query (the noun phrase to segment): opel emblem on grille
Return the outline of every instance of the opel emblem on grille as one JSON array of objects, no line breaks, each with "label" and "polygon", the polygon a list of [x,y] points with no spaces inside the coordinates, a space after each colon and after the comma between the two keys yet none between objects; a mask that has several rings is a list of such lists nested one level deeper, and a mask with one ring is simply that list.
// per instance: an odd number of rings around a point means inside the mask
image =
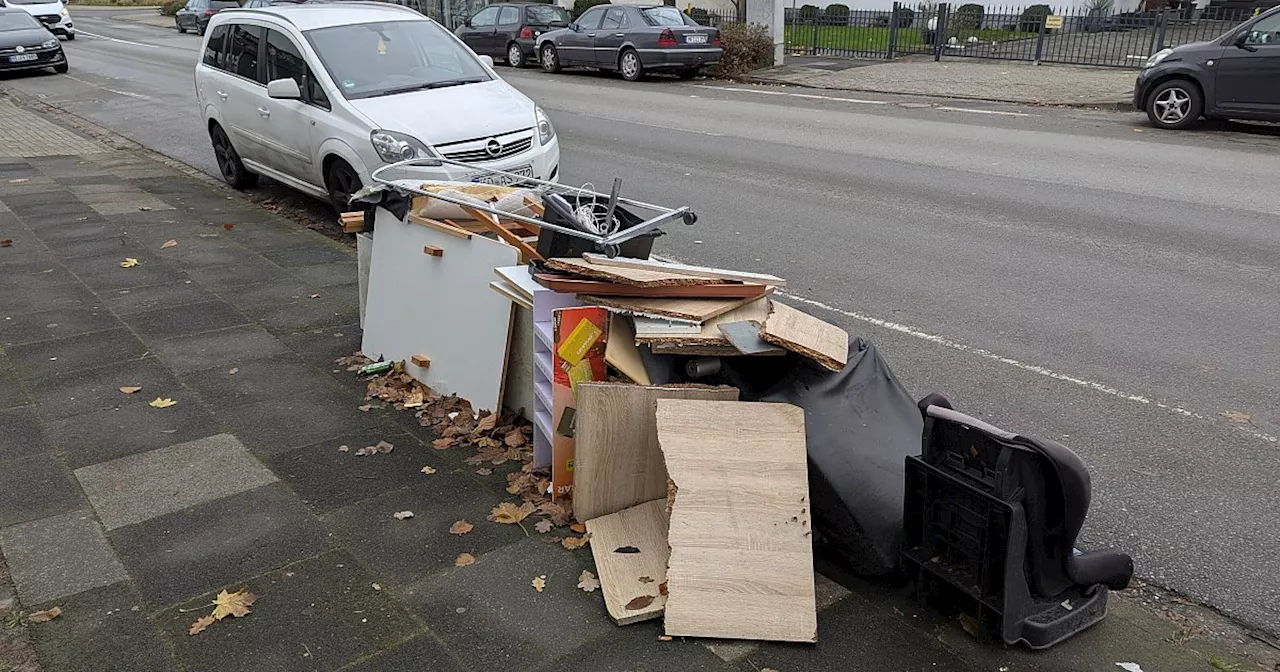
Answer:
[{"label": "opel emblem on grille", "polygon": [[23,53],[26,49],[22,46],[17,46],[15,50],[18,53]]},{"label": "opel emblem on grille", "polygon": [[492,157],[496,157],[501,154],[503,147],[502,143],[494,138],[492,138],[487,141],[485,148],[486,152]]}]

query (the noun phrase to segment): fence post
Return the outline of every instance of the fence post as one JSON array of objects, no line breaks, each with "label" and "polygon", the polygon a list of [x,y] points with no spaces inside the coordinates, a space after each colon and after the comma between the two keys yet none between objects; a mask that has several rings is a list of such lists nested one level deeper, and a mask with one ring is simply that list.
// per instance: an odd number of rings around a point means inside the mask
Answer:
[{"label": "fence post", "polygon": [[949,3],[939,3],[936,9],[937,13],[934,34],[934,50],[935,62],[940,61],[944,46],[946,42],[947,22],[949,11]]},{"label": "fence post", "polygon": [[1039,28],[1034,63],[1038,66],[1041,62],[1043,51],[1044,40],[1046,33],[1047,15],[1039,15]]},{"label": "fence post", "polygon": [[1152,53],[1162,50],[1165,48],[1166,29],[1168,20],[1168,10],[1163,10],[1158,16],[1157,43],[1156,48]]},{"label": "fence post", "polygon": [[816,12],[811,18],[813,25],[810,55],[818,55],[819,24],[818,15]]},{"label": "fence post", "polygon": [[895,52],[897,40],[900,8],[900,2],[895,1],[892,6],[889,30],[887,52],[886,59],[893,60]]}]

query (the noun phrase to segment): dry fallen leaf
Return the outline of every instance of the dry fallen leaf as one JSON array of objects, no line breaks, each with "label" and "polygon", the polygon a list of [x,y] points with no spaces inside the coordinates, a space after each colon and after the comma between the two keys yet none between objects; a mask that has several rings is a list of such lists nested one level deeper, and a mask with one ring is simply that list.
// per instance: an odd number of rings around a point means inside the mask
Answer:
[{"label": "dry fallen leaf", "polygon": [[358,410],[362,412],[369,412],[373,407],[369,404],[364,404],[357,407]]},{"label": "dry fallen leaf", "polygon": [[504,441],[507,446],[514,448],[522,446],[526,444],[527,440],[522,431],[518,430],[514,430],[506,434]]},{"label": "dry fallen leaf", "polygon": [[593,592],[601,586],[600,582],[594,574],[587,570],[585,570],[581,573],[577,587],[586,592]]},{"label": "dry fallen leaf", "polygon": [[625,605],[625,609],[630,610],[639,610],[648,607],[654,600],[656,596],[648,595],[642,595],[632,599]]},{"label": "dry fallen leaf", "polygon": [[192,636],[196,635],[202,632],[217,620],[211,615],[206,615],[197,619],[190,627],[188,634]]},{"label": "dry fallen leaf", "polygon": [[318,293],[314,293],[316,294],[311,294],[310,297],[312,299],[316,299],[321,297],[322,296]]},{"label": "dry fallen leaf", "polygon": [[28,182],[30,178],[16,178],[8,180],[8,183],[13,184],[22,184]]},{"label": "dry fallen leaf", "polygon": [[546,584],[546,579],[545,575],[541,575],[532,579],[531,584],[536,591],[540,593],[544,591]]},{"label": "dry fallen leaf", "polygon": [[220,592],[212,604],[216,607],[210,616],[217,620],[221,620],[227,616],[242,617],[250,613],[249,607],[256,601],[256,596],[242,588],[234,593],[228,593],[225,589]]},{"label": "dry fallen leaf", "polygon": [[126,394],[132,394],[138,392],[143,388],[140,386],[125,386],[119,388],[119,392]]},{"label": "dry fallen leaf", "polygon": [[477,469],[475,473],[482,476],[487,476],[492,474],[493,470],[489,468],[481,468]]},{"label": "dry fallen leaf", "polygon": [[439,439],[433,440],[432,444],[435,449],[446,449],[454,445],[455,440],[452,438],[443,438]]},{"label": "dry fallen leaf", "polygon": [[452,534],[461,536],[470,532],[474,529],[474,525],[465,520],[459,520],[452,524],[448,531]]},{"label": "dry fallen leaf", "polygon": [[234,375],[238,373],[240,369],[236,368],[233,368],[228,371],[229,376],[230,375]]},{"label": "dry fallen leaf", "polygon": [[409,519],[414,517],[413,512],[407,510],[394,513],[393,518],[400,520],[404,520]]},{"label": "dry fallen leaf", "polygon": [[175,247],[179,244],[176,240],[170,239],[172,240],[168,240],[161,245],[162,249],[166,249]]},{"label": "dry fallen leaf", "polygon": [[158,397],[150,402],[149,405],[156,408],[167,408],[177,404],[178,403],[171,398],[166,398]]},{"label": "dry fallen leaf", "polygon": [[590,534],[585,534],[580,537],[567,537],[561,542],[563,547],[567,550],[575,550],[581,548],[587,544],[590,538]]},{"label": "dry fallen leaf", "polygon": [[392,452],[394,448],[394,445],[384,440],[379,442],[374,447],[378,453],[385,454]]},{"label": "dry fallen leaf", "polygon": [[340,445],[337,449],[338,452],[347,452],[350,450],[348,446],[344,444]]},{"label": "dry fallen leaf", "polygon": [[980,632],[980,626],[977,620],[965,613],[961,613],[958,620],[962,628],[969,634],[974,637],[978,637]]},{"label": "dry fallen leaf", "polygon": [[0,241],[0,247],[5,248],[12,247],[13,243],[13,239],[4,239]]},{"label": "dry fallen leaf", "polygon": [[519,523],[529,516],[533,512],[534,508],[531,504],[527,503],[517,506],[509,502],[503,502],[493,508],[490,515],[488,516],[489,520],[502,524],[514,524]]},{"label": "dry fallen leaf", "polygon": [[139,261],[135,258],[125,258],[119,265],[123,268],[131,268],[139,265]]},{"label": "dry fallen leaf", "polygon": [[493,430],[496,425],[497,419],[497,414],[490,414],[490,415],[480,419],[477,424],[475,429],[475,433],[483,433]]},{"label": "dry fallen leaf", "polygon": [[535,524],[536,531],[544,534],[551,531],[554,527],[554,524],[548,519],[542,519]]},{"label": "dry fallen leaf", "polygon": [[461,553],[455,560],[455,567],[464,567],[472,565],[476,560],[472,554],[468,553]]},{"label": "dry fallen leaf", "polygon": [[1233,411],[1226,411],[1221,414],[1224,417],[1233,422],[1247,423],[1251,422],[1251,416],[1242,412],[1231,410]]},{"label": "dry fallen leaf", "polygon": [[661,635],[657,637],[659,641],[667,642],[672,641],[672,637],[668,635]]},{"label": "dry fallen leaf", "polygon": [[422,468],[421,471],[423,473],[429,475],[437,473],[438,470],[428,465]]},{"label": "dry fallen leaf", "polygon": [[27,620],[33,623],[44,623],[52,620],[61,615],[62,611],[60,607],[56,606],[47,610],[31,613],[27,618]]},{"label": "dry fallen leaf", "polygon": [[223,225],[224,229],[229,231],[233,229],[235,224],[227,223]]},{"label": "dry fallen leaf", "polygon": [[580,523],[574,523],[569,527],[573,532],[581,534],[586,532],[585,524]]}]

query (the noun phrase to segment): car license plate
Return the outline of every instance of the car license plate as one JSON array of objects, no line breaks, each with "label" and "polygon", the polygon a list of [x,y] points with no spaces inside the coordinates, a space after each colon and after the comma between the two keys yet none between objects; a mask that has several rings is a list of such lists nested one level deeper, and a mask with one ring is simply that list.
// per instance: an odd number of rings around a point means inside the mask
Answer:
[{"label": "car license plate", "polygon": [[[492,184],[499,186],[509,186],[518,182],[517,178],[506,175],[485,173],[472,175],[470,180],[474,183]],[[504,171],[512,174],[527,177],[533,177],[533,170],[531,165],[526,165]]]},{"label": "car license plate", "polygon": [[38,60],[38,54],[20,54],[18,55],[13,55],[9,57],[9,63],[15,63]]},{"label": "car license plate", "polygon": [[692,44],[705,44],[707,41],[707,36],[703,34],[691,34],[686,37],[686,42]]}]

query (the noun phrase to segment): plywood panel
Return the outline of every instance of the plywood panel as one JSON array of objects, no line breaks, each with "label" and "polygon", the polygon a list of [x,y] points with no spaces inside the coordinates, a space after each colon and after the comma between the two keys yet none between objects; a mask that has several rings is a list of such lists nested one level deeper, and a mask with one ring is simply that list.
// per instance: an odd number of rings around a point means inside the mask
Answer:
[{"label": "plywood panel", "polygon": [[595,254],[585,254],[583,259],[596,266],[600,266],[657,272],[674,275],[684,275],[695,277],[758,283],[780,287],[787,283],[784,279],[771,275],[681,264],[676,263],[620,257],[612,258]]},{"label": "plywood panel", "polygon": [[813,575],[804,420],[802,408],[786,404],[658,399],[656,414],[657,435],[676,493],[670,516],[668,576],[669,595],[665,609],[665,630],[668,635],[807,642],[816,641],[816,605]]},{"label": "plywood panel", "polygon": [[[432,360],[426,370],[406,364],[406,371],[438,393],[456,394],[469,400],[477,410],[497,410],[500,403],[514,306],[511,300],[489,289],[495,267],[515,265],[518,251],[502,243],[478,236],[466,240],[430,228],[404,223],[382,208],[377,209],[362,351],[372,359],[405,360],[420,352]],[[424,244],[442,247],[446,253],[437,259],[421,253]]]},{"label": "plywood panel", "polygon": [[699,332],[691,334],[665,334],[649,336],[638,336],[637,340],[643,343],[668,345],[673,344],[689,346],[720,347],[737,352],[736,350],[720,330],[718,325],[745,321],[764,322],[770,312],[770,298],[761,297],[704,322]]},{"label": "plywood panel", "polygon": [[813,359],[832,371],[841,371],[847,362],[848,344],[848,334],[842,329],[779,302],[772,302],[771,312],[764,322],[761,339]]},{"label": "plywood panel", "polygon": [[575,457],[574,511],[581,521],[613,513],[644,502],[666,496],[668,474],[658,442],[654,403],[659,399],[737,400],[739,391],[734,387],[688,386],[647,386],[605,383],[585,383],[578,386],[577,442]]},{"label": "plywood panel", "polygon": [[561,275],[545,274],[536,274],[535,278],[539,284],[557,292],[580,293],[604,296],[665,297],[713,298],[736,297],[740,298],[761,296],[772,288],[765,285],[738,283],[719,283],[683,286],[642,287],[604,281],[573,278]]},{"label": "plywood panel", "polygon": [[760,299],[755,297],[739,298],[654,298],[608,297],[592,295],[579,295],[579,299],[585,303],[602,306],[627,313],[648,316],[660,316],[697,322],[702,322],[726,313],[746,304]]},{"label": "plywood panel", "polygon": [[[665,497],[586,521],[585,526],[591,537],[591,548],[609,616],[620,626],[658,617],[662,614],[666,598],[660,594],[660,586],[666,582],[668,518]],[[653,597],[653,601],[643,607],[632,609],[626,607],[632,601],[646,596]],[[618,553],[618,548],[636,548],[636,553]]]},{"label": "plywood panel", "polygon": [[702,278],[649,270],[618,267],[607,267],[577,258],[555,258],[547,260],[547,267],[603,281],[643,287],[653,287],[710,284],[720,282],[713,278]]}]

